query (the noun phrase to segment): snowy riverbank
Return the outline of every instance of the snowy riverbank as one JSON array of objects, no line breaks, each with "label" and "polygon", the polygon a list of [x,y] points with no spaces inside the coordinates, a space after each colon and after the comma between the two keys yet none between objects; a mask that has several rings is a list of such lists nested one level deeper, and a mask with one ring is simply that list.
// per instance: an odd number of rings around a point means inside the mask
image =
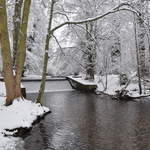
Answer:
[{"label": "snowy riverbank", "polygon": [[[145,84],[145,88],[142,84],[142,93],[144,93],[140,95],[139,92],[138,79],[136,75],[134,74],[130,76],[128,80],[129,80],[129,81],[128,85],[124,84],[126,85],[120,85],[120,77],[119,75],[115,75],[111,74],[113,75],[108,75],[107,78],[107,87],[105,83],[106,83],[106,77],[102,76],[103,77],[97,77],[96,76],[95,81],[97,85],[98,86],[97,91],[102,92],[109,95],[114,95],[119,91],[124,88],[125,88],[126,92],[127,91],[126,95],[130,96],[128,97],[136,98],[144,96],[149,96],[150,94],[150,87],[146,85]],[[143,84],[143,81],[142,82]]]},{"label": "snowy riverbank", "polygon": [[[97,85],[96,93],[103,93],[108,95],[112,95],[113,96],[117,94],[117,90],[118,91],[124,88],[127,85],[120,85],[120,77],[121,76],[117,75],[110,74],[106,76],[95,76],[95,80],[93,81],[84,80],[85,76],[86,75],[80,75],[79,78],[75,78],[71,77],[72,78],[78,82],[79,82],[86,85]],[[150,94],[150,86],[146,85],[145,84],[145,88],[142,84],[142,89],[143,89],[142,93],[144,94],[140,95],[139,92],[138,79],[135,73],[134,73],[129,76],[129,81],[130,79],[129,85],[124,89],[127,91],[127,95],[133,98],[137,98],[143,96],[149,96]],[[143,81],[142,82],[143,84]]]},{"label": "snowy riverbank", "polygon": [[[11,135],[15,134],[17,131],[17,129],[22,128],[28,129],[32,127],[33,122],[37,120],[40,117],[49,112],[49,108],[42,106],[39,104],[33,103],[32,101],[19,99],[14,100],[13,104],[9,106],[5,106],[5,91],[3,83],[0,82],[0,150],[15,150],[17,149],[16,146],[18,147],[18,140],[20,144],[21,139],[19,138],[11,137]],[[5,136],[6,135],[8,136]]]}]

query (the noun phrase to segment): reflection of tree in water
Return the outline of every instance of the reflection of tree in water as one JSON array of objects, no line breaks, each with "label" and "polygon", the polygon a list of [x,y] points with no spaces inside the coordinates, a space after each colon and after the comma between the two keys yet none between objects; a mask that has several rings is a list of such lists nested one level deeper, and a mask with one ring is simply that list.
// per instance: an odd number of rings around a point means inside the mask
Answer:
[{"label": "reflection of tree in water", "polygon": [[44,121],[43,121],[40,123],[32,129],[31,133],[30,133],[31,135],[26,138],[25,139],[25,149],[30,150],[56,150],[50,146],[50,141],[49,141],[51,136],[48,131],[49,131],[49,128],[45,126],[47,125],[44,124]]},{"label": "reflection of tree in water", "polygon": [[[52,125],[51,128],[48,124],[50,132],[48,133],[50,138],[48,139],[50,140],[44,143],[46,144],[48,142],[53,147],[58,150],[78,150],[82,149],[89,150],[93,150],[93,149],[95,145],[96,137],[95,135],[97,131],[96,132],[95,124],[96,120],[95,113],[95,102],[96,101],[90,100],[95,98],[90,94],[84,95],[86,94],[81,94],[82,96],[82,100],[80,96],[79,98],[79,93],[70,93],[63,95],[61,94],[56,98],[57,97],[51,95],[51,99],[55,99],[54,105],[55,102],[55,106],[57,105],[53,113],[55,118],[55,120],[51,119],[50,124]],[[61,100],[55,100],[60,99],[60,95],[61,95]],[[55,111],[57,112],[55,115]],[[72,99],[69,98],[71,97]]]},{"label": "reflection of tree in water", "polygon": [[87,93],[87,94],[82,96],[82,100],[79,99],[79,100],[81,103],[79,107],[81,107],[78,112],[78,117],[76,116],[74,116],[78,118],[72,121],[77,123],[73,129],[73,133],[74,131],[76,135],[75,140],[75,144],[77,148],[85,150],[95,150],[96,142],[95,144],[96,140],[97,129],[96,126],[96,114],[95,116],[96,110],[96,104],[93,96],[96,96]]},{"label": "reflection of tree in water", "polygon": [[137,106],[139,107],[138,109],[135,127],[135,137],[134,141],[135,149],[138,150],[146,150],[150,149],[150,123],[149,125],[150,120],[149,113],[144,113],[146,112],[150,112],[149,110],[149,106],[145,103],[141,103]]},{"label": "reflection of tree in water", "polygon": [[128,117],[129,112],[127,111],[130,111],[128,107],[129,105],[125,102],[121,102],[115,103],[115,102],[111,104],[110,117],[109,115],[110,119],[109,121],[107,125],[108,127],[108,137],[107,142],[108,140],[110,145],[109,147],[114,150],[120,149],[118,150],[124,150],[124,149],[128,150],[128,147],[130,147],[130,137],[128,129],[132,132],[133,128],[130,129],[129,122],[132,122],[132,120],[130,120],[130,117]]},{"label": "reflection of tree in water", "polygon": [[50,138],[48,133],[50,133],[45,130],[47,129],[43,123],[40,123],[39,126],[40,134],[42,138],[43,141],[42,142],[44,147],[42,147],[46,150],[47,149],[52,150],[56,150],[50,146],[49,142]]},{"label": "reflection of tree in water", "polygon": [[150,116],[149,118],[150,111],[148,103],[141,103],[117,101],[113,101],[109,97],[105,96],[97,96],[94,94],[83,93],[77,92],[66,92],[68,93],[51,94],[46,96],[46,106],[50,106],[52,113],[45,118],[37,127],[33,128],[32,132],[32,136],[29,137],[28,142],[29,147],[27,150],[76,150],[104,150],[108,149],[113,150],[150,150],[150,134],[149,136],[150,130]]}]

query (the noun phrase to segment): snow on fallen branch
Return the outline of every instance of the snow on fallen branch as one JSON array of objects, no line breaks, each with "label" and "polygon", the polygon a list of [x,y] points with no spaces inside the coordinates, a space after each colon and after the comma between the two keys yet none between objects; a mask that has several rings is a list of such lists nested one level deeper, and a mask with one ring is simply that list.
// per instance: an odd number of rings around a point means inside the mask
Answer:
[{"label": "snow on fallen branch", "polygon": [[132,80],[137,76],[135,73],[131,75],[131,77],[127,82],[124,87],[123,87],[119,90],[116,91],[117,94],[113,97],[118,99],[121,98],[135,98],[133,99],[148,97],[150,96],[150,94],[141,94],[143,95],[138,94],[134,95],[135,96],[130,95],[129,91],[130,87],[127,91],[126,88],[127,90],[128,86],[130,86],[130,83],[132,87],[132,82],[131,84]]},{"label": "snow on fallen branch", "polygon": [[[95,79],[98,87],[96,91],[97,94],[101,94],[102,93],[110,96],[116,99],[120,99],[131,100],[140,98],[145,97],[149,97],[150,95],[150,88],[146,88],[144,94],[139,94],[138,78],[137,77],[136,73],[133,73],[128,79],[125,85],[120,85],[120,76],[118,75],[109,74],[108,77],[108,87],[105,91],[104,88],[100,82],[98,82],[99,77],[95,77],[97,78]],[[105,81],[104,76],[101,77],[103,82]]]},{"label": "snow on fallen branch", "polygon": [[136,75],[134,72],[133,76],[132,74],[130,79],[128,79],[128,80],[124,87],[120,90],[117,91],[117,94],[119,94],[119,97],[123,97],[129,92],[125,89],[128,87],[132,80]]}]

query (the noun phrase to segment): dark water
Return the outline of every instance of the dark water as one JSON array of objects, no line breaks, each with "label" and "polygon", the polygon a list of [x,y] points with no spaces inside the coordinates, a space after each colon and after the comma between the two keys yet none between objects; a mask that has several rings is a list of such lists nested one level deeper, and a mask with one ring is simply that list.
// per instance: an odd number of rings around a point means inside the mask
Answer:
[{"label": "dark water", "polygon": [[[45,105],[51,108],[52,113],[47,116],[43,121],[34,127],[29,136],[25,140],[25,149],[28,150],[150,150],[150,103],[148,100],[141,102],[120,102],[112,100],[108,97],[104,96],[97,96],[94,94],[86,94],[74,91],[70,92],[59,92],[46,94],[45,99]],[[33,100],[35,95],[31,94],[27,97]]]}]

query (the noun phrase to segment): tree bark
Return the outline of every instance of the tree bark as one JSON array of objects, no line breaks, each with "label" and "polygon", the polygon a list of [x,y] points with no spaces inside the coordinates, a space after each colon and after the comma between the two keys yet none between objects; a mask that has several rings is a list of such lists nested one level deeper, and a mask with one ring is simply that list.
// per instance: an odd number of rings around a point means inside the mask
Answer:
[{"label": "tree bark", "polygon": [[13,66],[15,66],[16,57],[17,51],[18,42],[19,36],[20,27],[21,21],[21,12],[22,8],[23,0],[16,0],[15,3],[15,9],[13,19],[14,26],[13,35]]},{"label": "tree bark", "polygon": [[[137,30],[138,34],[138,44],[139,54],[140,70],[141,77],[145,78],[144,77],[145,73],[145,36],[146,32],[145,31],[144,20],[143,20],[139,17],[137,17],[137,25],[138,29],[137,27],[138,31]],[[140,0],[138,4],[137,5],[137,6],[139,9],[141,13],[142,14],[140,14],[142,18],[143,14],[143,4],[144,6],[143,2],[145,1],[141,0]]]},{"label": "tree bark", "polygon": [[8,33],[7,20],[7,16],[6,5],[5,0],[1,0],[0,3],[0,40],[2,51],[3,66],[4,78],[6,89],[6,105],[10,105],[16,97],[17,98],[22,97],[21,88],[21,77],[24,65],[25,60],[26,48],[26,41],[27,29],[29,13],[30,8],[31,0],[25,0],[24,2],[23,17],[20,29],[17,48],[16,68],[16,74],[14,77],[13,70],[13,63],[11,55],[9,37]]},{"label": "tree bark", "polygon": [[[85,20],[75,21],[67,21],[63,23],[62,23],[59,25],[55,27],[48,32],[51,33],[51,34],[55,32],[57,29],[61,28],[66,25],[74,25],[85,24],[87,23],[96,21],[101,19],[111,14],[113,14],[119,11],[125,11],[133,13],[140,17],[139,14],[139,12],[133,8],[130,4],[126,3],[123,3],[113,9],[112,11],[109,11],[103,14],[104,15],[99,15],[95,17],[86,19]],[[130,8],[120,8],[124,6],[128,6]]]},{"label": "tree bark", "polygon": [[94,23],[92,22],[88,23],[86,23],[86,43],[87,41],[86,46],[87,44],[86,49],[86,54],[84,54],[85,63],[86,73],[86,79],[90,80],[94,80],[95,69],[96,53],[96,46],[95,46],[96,44],[92,37],[90,36],[94,35]]},{"label": "tree bark", "polygon": [[15,90],[14,86],[15,88],[15,82],[13,74],[13,68],[11,59],[11,55],[9,39],[7,23],[7,18],[6,5],[5,0],[0,0],[0,21],[1,19],[0,24],[0,39],[2,55],[3,67],[4,78],[6,90],[6,105],[10,105],[13,101],[15,97],[15,93],[14,88]]},{"label": "tree bark", "polygon": [[139,94],[142,94],[142,90],[141,81],[141,76],[140,69],[139,56],[138,42],[137,39],[137,28],[136,21],[135,17],[136,17],[134,14],[134,28],[135,40],[136,52],[137,64],[137,68],[138,82],[139,90]]},{"label": "tree bark", "polygon": [[16,97],[22,97],[21,90],[21,79],[24,66],[26,54],[26,45],[27,31],[29,16],[30,10],[31,0],[25,0],[24,3],[23,13],[22,20],[20,28],[19,37],[17,49],[16,64],[16,90],[15,88]]},{"label": "tree bark", "polygon": [[46,76],[47,71],[48,59],[49,44],[52,34],[51,36],[50,30],[51,31],[52,22],[53,18],[53,14],[54,8],[55,0],[52,0],[51,3],[51,8],[49,21],[48,30],[46,38],[45,51],[44,58],[43,71],[42,75],[42,79],[39,92],[37,99],[37,103],[38,103],[42,104],[42,100],[44,93],[45,88]]}]

